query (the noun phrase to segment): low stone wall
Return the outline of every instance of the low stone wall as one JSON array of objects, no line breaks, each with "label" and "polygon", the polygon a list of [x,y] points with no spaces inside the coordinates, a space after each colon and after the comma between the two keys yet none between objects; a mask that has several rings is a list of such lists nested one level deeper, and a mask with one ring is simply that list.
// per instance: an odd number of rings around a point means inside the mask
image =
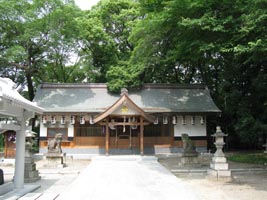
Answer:
[{"label": "low stone wall", "polygon": [[[101,155],[105,155],[105,149],[103,148],[62,148],[62,150],[67,156],[71,154],[71,155],[80,154]],[[147,154],[173,154],[171,153],[177,154],[178,152],[178,154],[183,152],[183,148],[175,147],[162,147],[154,146],[156,147],[144,148],[144,153]],[[131,149],[110,149],[109,152],[111,154],[140,154],[140,152],[138,148],[133,148]],[[207,151],[206,147],[196,147],[197,152],[202,153],[206,153]],[[47,148],[40,148],[39,151],[39,153],[43,154],[47,153]]]},{"label": "low stone wall", "polygon": [[13,182],[6,182],[8,183],[4,183],[3,185],[0,185],[0,196],[9,192],[13,190],[14,186]]}]

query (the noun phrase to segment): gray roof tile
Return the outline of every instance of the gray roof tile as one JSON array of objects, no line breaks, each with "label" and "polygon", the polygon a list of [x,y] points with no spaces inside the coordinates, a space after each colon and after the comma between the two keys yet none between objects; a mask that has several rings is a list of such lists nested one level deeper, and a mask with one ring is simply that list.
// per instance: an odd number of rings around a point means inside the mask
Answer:
[{"label": "gray roof tile", "polygon": [[[145,84],[142,89],[129,91],[129,97],[141,108],[145,111],[152,113],[155,112],[184,112],[182,113],[191,112],[203,113],[210,112],[221,112],[214,103],[207,89],[202,85],[171,85]],[[37,104],[39,106],[44,108],[46,112],[96,112],[94,113],[102,112],[116,102],[120,96],[119,94],[108,93],[106,84],[42,84],[38,89],[34,100]]]}]

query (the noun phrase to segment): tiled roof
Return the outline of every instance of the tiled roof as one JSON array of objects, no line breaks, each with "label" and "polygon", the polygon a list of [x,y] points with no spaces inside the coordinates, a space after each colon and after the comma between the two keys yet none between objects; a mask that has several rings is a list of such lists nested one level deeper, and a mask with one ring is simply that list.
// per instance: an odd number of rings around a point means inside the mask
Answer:
[{"label": "tiled roof", "polygon": [[[209,90],[203,85],[191,85],[145,84],[140,90],[129,90],[129,97],[137,106],[150,113],[161,112],[180,112],[185,113],[190,112],[203,113],[214,112],[216,113],[221,112],[214,103],[209,93]],[[98,113],[104,111],[116,102],[120,96],[119,94],[113,94],[108,92],[106,84],[50,84],[46,83],[41,85],[38,89],[34,101],[40,106],[44,108],[46,112],[93,112]]]},{"label": "tiled roof", "polygon": [[[34,103],[28,100],[21,96],[15,88],[15,83],[11,80],[7,78],[1,78],[0,76],[0,101],[2,101],[2,97],[3,98],[13,103],[10,105],[14,105],[25,109],[26,110],[35,112],[39,114],[43,113],[43,109],[39,107]],[[7,110],[6,112],[8,112]]]}]

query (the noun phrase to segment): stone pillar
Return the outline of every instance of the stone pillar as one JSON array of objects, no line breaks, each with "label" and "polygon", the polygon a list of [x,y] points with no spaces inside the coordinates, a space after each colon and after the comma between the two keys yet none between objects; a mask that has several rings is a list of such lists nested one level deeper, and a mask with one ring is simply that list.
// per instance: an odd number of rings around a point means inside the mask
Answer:
[{"label": "stone pillar", "polygon": [[25,132],[26,130],[24,117],[23,116],[20,120],[20,122],[21,130],[17,131],[16,134],[16,147],[15,164],[14,183],[14,187],[17,189],[22,189],[24,186],[24,165],[25,159],[24,161],[25,153]]},{"label": "stone pillar", "polygon": [[222,149],[225,143],[224,142],[224,137],[227,136],[227,135],[222,132],[220,126],[216,127],[216,133],[211,136],[215,137],[215,145],[217,150],[216,151],[214,155],[210,164],[210,168],[208,171],[208,175],[209,175],[216,178],[217,179],[226,178],[230,178],[231,176],[231,172],[229,169],[229,167],[227,161],[223,152]]}]

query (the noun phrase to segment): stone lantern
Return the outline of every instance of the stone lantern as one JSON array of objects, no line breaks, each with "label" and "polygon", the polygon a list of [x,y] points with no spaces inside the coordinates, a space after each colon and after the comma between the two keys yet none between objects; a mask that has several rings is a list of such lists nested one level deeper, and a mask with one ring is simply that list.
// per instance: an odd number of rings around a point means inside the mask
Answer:
[{"label": "stone lantern", "polygon": [[36,170],[36,165],[32,156],[32,152],[33,139],[36,135],[36,133],[32,131],[28,131],[27,129],[26,134],[25,151],[25,159],[24,176],[24,181],[25,183],[29,183],[38,181],[41,177],[40,178],[38,170]]},{"label": "stone lantern", "polygon": [[211,136],[214,137],[215,137],[215,141],[216,151],[214,154],[214,155],[210,164],[210,168],[208,171],[208,175],[215,177],[218,179],[220,178],[224,178],[231,177],[231,171],[229,170],[229,166],[226,159],[225,155],[222,150],[225,143],[224,142],[224,137],[228,135],[226,134],[224,134],[219,126],[217,126],[216,129],[216,133]]}]

